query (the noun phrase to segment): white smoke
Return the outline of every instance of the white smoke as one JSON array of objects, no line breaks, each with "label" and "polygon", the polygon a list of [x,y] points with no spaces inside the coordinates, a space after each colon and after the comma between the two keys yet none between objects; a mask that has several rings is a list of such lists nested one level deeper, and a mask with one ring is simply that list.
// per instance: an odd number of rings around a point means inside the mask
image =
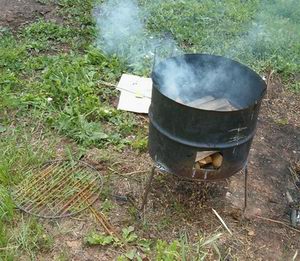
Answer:
[{"label": "white smoke", "polygon": [[[155,51],[159,49],[170,50],[178,50],[177,44],[173,39],[166,37],[156,37],[150,34],[145,28],[144,20],[147,15],[146,11],[139,8],[138,3],[134,0],[109,0],[95,8],[94,15],[96,19],[97,27],[99,33],[98,46],[108,54],[114,54],[126,61],[134,71],[139,71],[146,62],[149,68],[154,61]],[[160,54],[164,53],[160,50],[159,50]]]},{"label": "white smoke", "polygon": [[[171,56],[174,49],[177,55],[183,53],[171,37],[159,37],[149,33],[146,29],[145,22],[148,15],[146,10],[140,8],[136,0],[108,0],[95,8],[94,13],[99,33],[98,46],[104,51],[109,54],[115,54],[122,59],[125,60],[135,73],[139,73],[146,66],[150,70],[155,59],[156,64],[164,58]],[[159,82],[162,92],[169,97],[175,100],[179,97],[185,102],[195,99],[200,97],[194,97],[195,92],[199,96],[199,87],[203,92],[203,96],[209,92],[219,92],[220,96],[226,96],[225,90],[221,93],[223,83],[231,81],[233,74],[226,61],[222,62],[211,68],[211,70],[199,71],[183,59],[170,60],[166,61],[158,74],[159,78]],[[248,35],[249,39],[258,36],[256,26]],[[245,45],[241,40],[240,45]],[[234,74],[239,76],[239,71]],[[227,56],[232,56],[233,52]],[[242,90],[236,90],[237,93]]]},{"label": "white smoke", "polygon": [[[198,65],[186,60],[184,56],[181,56],[165,60],[158,66],[154,72],[156,80],[161,88],[162,93],[171,98],[178,101],[178,98],[185,103],[199,98],[200,92],[204,96],[217,94],[219,96],[224,97],[232,95],[230,91],[227,93],[223,87],[231,81],[233,80],[233,75],[239,79],[238,76],[242,74],[238,66],[232,67],[230,60],[225,59],[215,60],[214,65],[210,66],[213,62],[209,61],[201,65]],[[238,94],[241,90],[234,90]],[[202,56],[203,61],[206,59]]]}]

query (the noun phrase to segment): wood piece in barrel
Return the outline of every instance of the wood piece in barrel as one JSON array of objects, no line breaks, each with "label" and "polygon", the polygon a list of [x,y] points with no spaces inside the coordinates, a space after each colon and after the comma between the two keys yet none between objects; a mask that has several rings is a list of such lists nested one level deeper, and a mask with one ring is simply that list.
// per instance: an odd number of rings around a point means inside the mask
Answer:
[{"label": "wood piece in barrel", "polygon": [[205,158],[200,160],[199,162],[200,166],[202,165],[206,165],[210,163],[212,163],[212,161],[213,161],[211,156],[209,156],[205,157]]},{"label": "wood piece in barrel", "polygon": [[198,153],[197,151],[195,162],[197,162],[217,152],[218,151],[199,151]]},{"label": "wood piece in barrel", "polygon": [[204,96],[204,97],[197,99],[187,103],[188,106],[194,107],[198,108],[201,104],[209,102],[214,100],[216,99],[212,96]]},{"label": "wood piece in barrel", "polygon": [[211,101],[204,103],[197,107],[197,108],[201,109],[210,110],[215,110],[217,111],[221,109],[222,110],[227,110],[232,111],[233,106],[232,106],[228,100],[224,98],[219,98],[221,99],[215,99]]},{"label": "wood piece in barrel", "polygon": [[229,105],[227,105],[216,110],[221,111],[233,111],[238,109],[231,104]]},{"label": "wood piece in barrel", "polygon": [[216,153],[211,156],[212,158],[212,163],[215,168],[217,168],[221,167],[223,161],[223,157],[220,153]]},{"label": "wood piece in barrel", "polygon": [[196,170],[201,170],[201,166],[200,166],[199,162],[196,162],[194,166]]}]

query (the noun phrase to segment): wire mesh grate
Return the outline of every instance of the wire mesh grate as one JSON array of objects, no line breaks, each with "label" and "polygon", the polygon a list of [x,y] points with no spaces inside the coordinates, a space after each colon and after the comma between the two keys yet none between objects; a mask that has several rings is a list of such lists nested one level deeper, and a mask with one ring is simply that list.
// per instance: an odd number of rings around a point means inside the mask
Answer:
[{"label": "wire mesh grate", "polygon": [[88,164],[82,161],[77,161],[58,160],[54,161],[50,161],[37,168],[31,169],[24,173],[24,178],[20,184],[16,186],[12,194],[17,207],[25,212],[39,217],[48,218],[59,218],[74,215],[82,211],[94,203],[99,196],[102,185],[102,180],[98,171]]}]

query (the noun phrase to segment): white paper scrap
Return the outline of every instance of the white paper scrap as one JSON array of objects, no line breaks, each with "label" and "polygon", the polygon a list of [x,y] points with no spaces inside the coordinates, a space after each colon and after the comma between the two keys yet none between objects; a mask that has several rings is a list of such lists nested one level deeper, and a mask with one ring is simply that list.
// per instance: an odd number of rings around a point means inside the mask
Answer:
[{"label": "white paper scrap", "polygon": [[144,97],[151,98],[152,90],[152,79],[150,78],[143,77],[132,75],[127,74],[123,74],[117,86],[117,89],[121,91],[126,91],[130,92],[134,94],[138,97]]},{"label": "white paper scrap", "polygon": [[140,113],[148,113],[149,107],[151,102],[152,86],[152,82],[151,78],[140,77],[135,75],[123,74],[116,88],[121,91],[119,100],[118,109],[128,111]]},{"label": "white paper scrap", "polygon": [[131,93],[124,91],[122,91],[119,100],[118,109],[132,112],[141,113],[148,113],[149,108],[151,103],[151,99],[147,98],[139,98],[134,95]]}]

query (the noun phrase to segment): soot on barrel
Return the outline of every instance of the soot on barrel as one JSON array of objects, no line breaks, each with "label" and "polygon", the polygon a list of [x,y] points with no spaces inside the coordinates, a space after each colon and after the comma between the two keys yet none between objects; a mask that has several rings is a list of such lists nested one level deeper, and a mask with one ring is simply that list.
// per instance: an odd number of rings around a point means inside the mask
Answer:
[{"label": "soot on barrel", "polygon": [[256,123],[261,101],[266,89],[265,83],[260,76],[247,67],[230,59],[218,56],[199,54],[189,54],[168,59],[155,66],[152,74],[153,86],[152,99],[149,114],[150,119],[149,136],[149,152],[154,161],[167,172],[188,178],[209,179],[220,179],[230,176],[239,171],[245,166],[251,144],[255,131]]}]

